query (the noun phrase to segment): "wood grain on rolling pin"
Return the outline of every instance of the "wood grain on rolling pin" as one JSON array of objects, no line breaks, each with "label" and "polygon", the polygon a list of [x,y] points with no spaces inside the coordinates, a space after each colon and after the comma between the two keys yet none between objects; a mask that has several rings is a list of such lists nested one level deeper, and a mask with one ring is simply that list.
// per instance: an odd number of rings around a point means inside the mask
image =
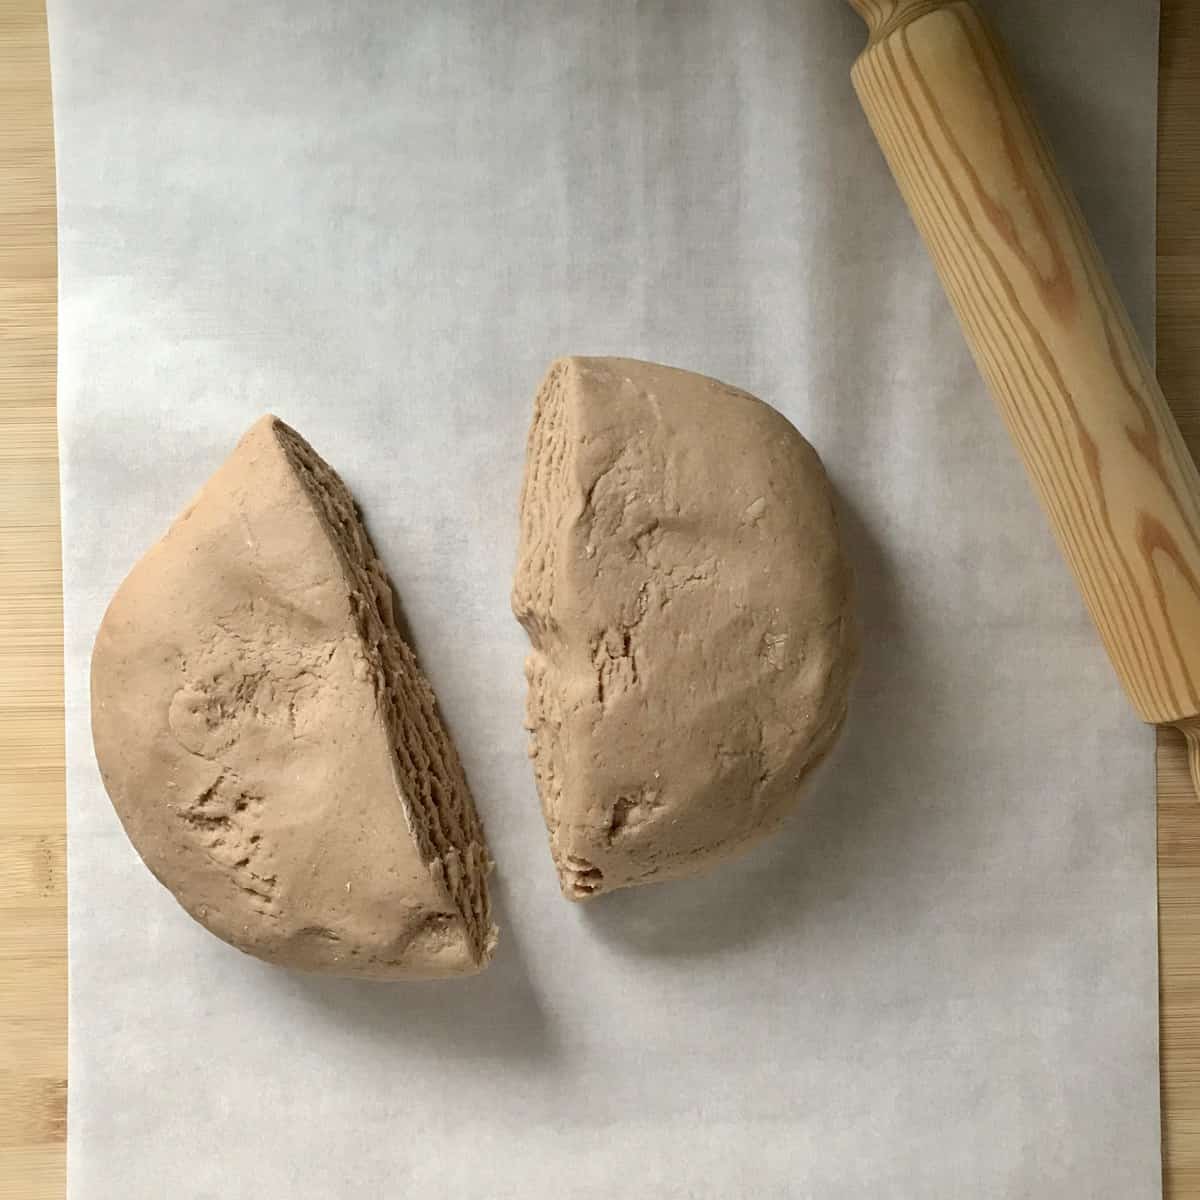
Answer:
[{"label": "wood grain on rolling pin", "polygon": [[1047,511],[1111,658],[1141,717],[1154,723],[1181,723],[1200,711],[1200,479],[1073,198],[1062,182],[997,40],[969,2],[852,0],[872,29],[871,42],[852,72],[856,89]]}]

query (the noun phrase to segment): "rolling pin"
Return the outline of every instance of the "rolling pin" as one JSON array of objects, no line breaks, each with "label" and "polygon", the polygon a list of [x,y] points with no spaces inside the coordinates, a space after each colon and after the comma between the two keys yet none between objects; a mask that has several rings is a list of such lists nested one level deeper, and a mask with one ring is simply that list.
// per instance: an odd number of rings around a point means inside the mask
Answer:
[{"label": "rolling pin", "polygon": [[932,258],[991,393],[998,404],[1123,686],[1143,721],[1176,726],[1186,736],[1193,784],[1200,793],[1200,478],[1078,206],[1058,170],[997,35],[970,0],[848,0],[869,26],[869,43],[852,70],[853,85]]}]

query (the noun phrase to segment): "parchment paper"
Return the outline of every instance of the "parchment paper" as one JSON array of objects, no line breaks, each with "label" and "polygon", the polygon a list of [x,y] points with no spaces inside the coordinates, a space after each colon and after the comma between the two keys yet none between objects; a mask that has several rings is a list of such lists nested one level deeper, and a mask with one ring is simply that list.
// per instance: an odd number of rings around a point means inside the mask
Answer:
[{"label": "parchment paper", "polygon": [[[847,75],[864,30],[841,0],[616,3],[51,0],[61,240],[60,382],[69,738],[71,1019],[68,1188],[74,1200],[259,1197],[722,1198],[1150,1197],[1159,1194],[1154,805],[1151,738],[1127,708],[853,97]],[[88,655],[98,620],[115,585],[265,409],[296,425],[342,472],[361,502],[462,752],[495,850],[503,940],[493,969],[466,983],[386,986],[299,977],[244,958],[192,923],[138,862],[97,778],[88,731]],[[819,446],[838,488],[857,574],[866,655],[846,738],[786,832],[743,861],[703,880],[617,895],[580,910],[558,898],[522,733],[524,636],[507,612],[526,425],[540,372],[563,352],[637,355],[715,374],[775,403]],[[1144,0],[997,3],[992,5],[1145,334],[1151,320],[1157,5]]]}]

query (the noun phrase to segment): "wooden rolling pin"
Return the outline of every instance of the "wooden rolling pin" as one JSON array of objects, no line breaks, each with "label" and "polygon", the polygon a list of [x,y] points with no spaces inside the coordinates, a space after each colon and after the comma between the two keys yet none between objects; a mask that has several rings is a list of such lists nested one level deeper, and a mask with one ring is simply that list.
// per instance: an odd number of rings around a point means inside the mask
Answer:
[{"label": "wooden rolling pin", "polygon": [[1177,726],[1187,738],[1193,784],[1200,793],[1200,478],[1076,202],[1063,181],[997,36],[970,0],[849,0],[871,30],[869,44],[852,71],[854,86],[1046,511],[1122,683],[1143,721]]}]

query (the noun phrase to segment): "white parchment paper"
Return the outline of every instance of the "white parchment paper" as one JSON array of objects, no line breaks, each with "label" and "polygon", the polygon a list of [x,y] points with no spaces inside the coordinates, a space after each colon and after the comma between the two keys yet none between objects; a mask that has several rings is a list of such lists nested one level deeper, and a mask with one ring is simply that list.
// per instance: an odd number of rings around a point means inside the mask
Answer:
[{"label": "white parchment paper", "polygon": [[[1154,807],[1151,739],[1126,706],[851,92],[847,72],[865,34],[841,0],[568,3],[563,0],[258,0],[51,0],[60,202],[60,387],[68,691],[70,920],[69,1194],[76,1200],[394,1197],[875,1198],[1078,1197],[1138,1200],[1159,1194]],[[88,734],[88,652],[105,603],[121,578],[261,412],[270,408],[295,425],[338,467],[361,502],[465,760],[493,844],[503,941],[492,969],[464,983],[388,986],[297,977],[239,955],[193,924],[139,863],[103,794]],[[507,611],[525,433],[534,389],[549,359],[563,352],[639,356],[697,369],[749,389],[781,408],[819,448],[837,485],[858,580],[865,660],[845,740],[785,832],[745,860],[703,880],[620,894],[581,910],[558,898],[522,733],[524,636]],[[1151,323],[1157,5],[1146,0],[993,2],[997,16],[1144,333]]]}]

